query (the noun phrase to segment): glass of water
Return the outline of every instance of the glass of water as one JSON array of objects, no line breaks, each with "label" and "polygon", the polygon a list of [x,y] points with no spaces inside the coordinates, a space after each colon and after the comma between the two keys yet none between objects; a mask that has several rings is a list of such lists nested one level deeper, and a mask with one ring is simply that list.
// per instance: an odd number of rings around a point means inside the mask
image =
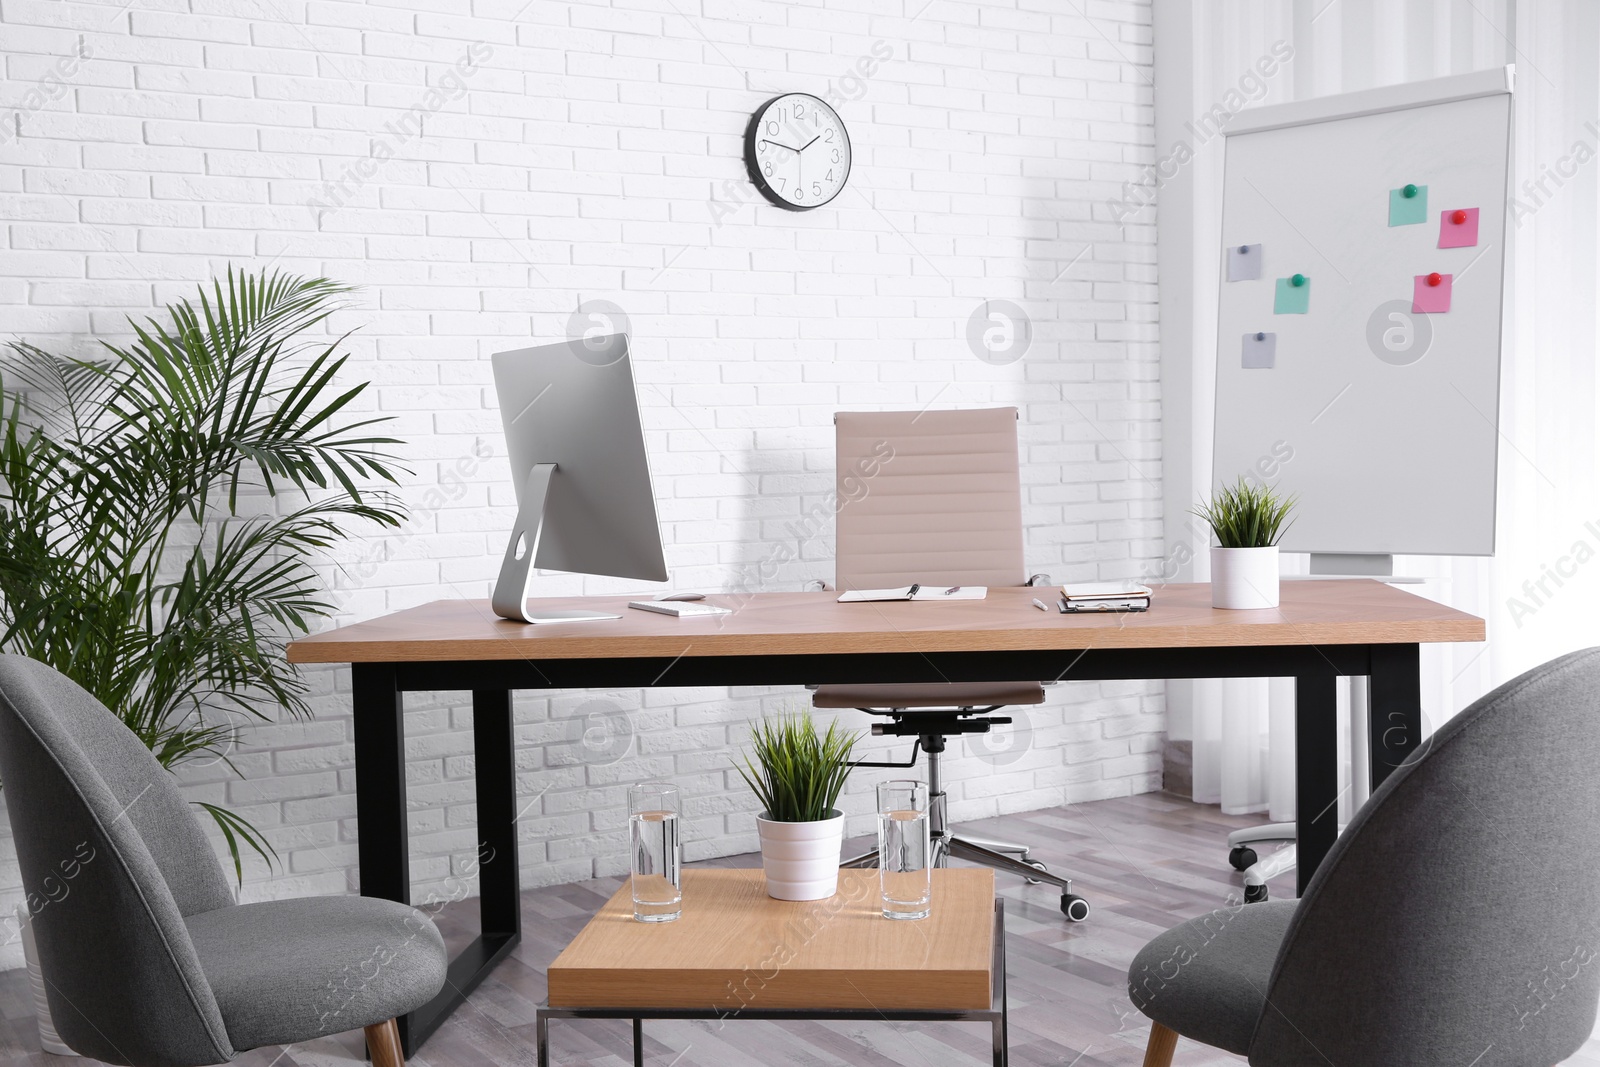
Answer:
[{"label": "glass of water", "polygon": [[681,916],[681,872],[680,801],[678,788],[662,782],[648,782],[631,786],[628,791],[632,887],[635,919],[642,922],[666,922]]},{"label": "glass of water", "polygon": [[927,918],[931,910],[931,858],[927,784],[912,780],[892,780],[877,785],[879,821],[880,886],[882,913],[886,918],[911,920]]}]

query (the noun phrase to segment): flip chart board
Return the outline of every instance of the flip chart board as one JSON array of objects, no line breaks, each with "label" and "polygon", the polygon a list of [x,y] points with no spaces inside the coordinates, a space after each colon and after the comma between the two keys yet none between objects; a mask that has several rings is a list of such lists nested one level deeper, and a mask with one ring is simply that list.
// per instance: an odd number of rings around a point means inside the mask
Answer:
[{"label": "flip chart board", "polygon": [[[1512,70],[1502,69],[1249,110],[1227,129],[1225,145],[1216,396],[1214,482],[1229,483],[1244,474],[1300,496],[1297,517],[1281,544],[1287,551],[1484,555],[1493,554]],[[1227,268],[1245,246],[1259,246],[1259,270],[1253,278]],[[1274,334],[1271,363],[1264,367],[1260,350],[1239,339]]]}]

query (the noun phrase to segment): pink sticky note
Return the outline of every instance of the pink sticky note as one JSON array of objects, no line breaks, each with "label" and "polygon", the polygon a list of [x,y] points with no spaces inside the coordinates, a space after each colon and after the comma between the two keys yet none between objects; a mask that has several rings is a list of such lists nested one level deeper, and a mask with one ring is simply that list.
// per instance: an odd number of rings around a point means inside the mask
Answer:
[{"label": "pink sticky note", "polygon": [[[1466,247],[1475,246],[1478,242],[1479,208],[1445,210],[1442,214],[1438,247],[1443,248]],[[1464,216],[1459,223],[1456,219],[1460,216]]]},{"label": "pink sticky note", "polygon": [[1453,276],[1449,274],[1438,274],[1438,285],[1429,285],[1430,275],[1416,275],[1414,281],[1413,312],[1432,313],[1444,313],[1450,310]]}]

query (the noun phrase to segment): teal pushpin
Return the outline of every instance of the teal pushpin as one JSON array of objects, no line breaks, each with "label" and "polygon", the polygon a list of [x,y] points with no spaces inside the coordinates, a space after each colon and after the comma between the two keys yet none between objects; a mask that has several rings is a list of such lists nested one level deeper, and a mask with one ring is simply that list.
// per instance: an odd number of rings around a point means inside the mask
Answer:
[{"label": "teal pushpin", "polygon": [[1403,187],[1402,192],[1403,197],[1408,198],[1414,198],[1418,193],[1418,187],[1414,184],[1408,184]]},{"label": "teal pushpin", "polygon": [[1291,277],[1290,282],[1292,286],[1299,287],[1305,285],[1307,278],[1302,274],[1296,273]]}]

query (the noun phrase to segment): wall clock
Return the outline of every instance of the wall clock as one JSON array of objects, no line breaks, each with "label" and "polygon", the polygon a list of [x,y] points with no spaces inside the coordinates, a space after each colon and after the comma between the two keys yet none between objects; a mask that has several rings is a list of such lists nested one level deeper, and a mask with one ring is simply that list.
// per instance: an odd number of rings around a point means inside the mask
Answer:
[{"label": "wall clock", "polygon": [[790,210],[809,210],[830,202],[843,189],[851,170],[851,146],[845,126],[833,108],[821,99],[804,93],[785,93],[766,102],[753,114],[745,133],[745,159],[752,182],[772,204]]}]

